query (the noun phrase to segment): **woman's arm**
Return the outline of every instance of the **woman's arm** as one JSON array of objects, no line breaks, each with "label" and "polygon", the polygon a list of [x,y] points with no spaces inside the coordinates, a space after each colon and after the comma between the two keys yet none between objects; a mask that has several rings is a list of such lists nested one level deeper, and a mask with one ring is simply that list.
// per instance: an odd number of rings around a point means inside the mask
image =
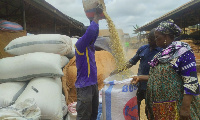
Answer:
[{"label": "woman's arm", "polygon": [[180,120],[185,120],[183,119],[188,120],[193,120],[191,118],[190,111],[190,107],[193,96],[194,95],[189,95],[185,94],[183,98],[182,105],[180,109]]},{"label": "woman's arm", "polygon": [[197,75],[196,64],[195,57],[192,51],[187,51],[179,57],[176,63],[179,67],[180,73],[182,77],[184,84],[183,83],[184,91],[184,96],[182,102],[182,104],[180,110],[180,119],[186,120],[190,120],[191,119],[190,108],[191,102],[194,96],[199,94],[199,85]]},{"label": "woman's arm", "polygon": [[131,82],[131,84],[136,84],[140,81],[148,81],[149,77],[149,75],[142,75],[140,76],[134,76]]}]

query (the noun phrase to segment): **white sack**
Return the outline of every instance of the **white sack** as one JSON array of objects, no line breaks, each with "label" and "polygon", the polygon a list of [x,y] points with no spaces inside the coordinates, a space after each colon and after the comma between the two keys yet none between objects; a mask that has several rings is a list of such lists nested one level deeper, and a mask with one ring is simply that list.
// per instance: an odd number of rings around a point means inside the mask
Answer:
[{"label": "white sack", "polygon": [[74,46],[78,40],[77,38],[71,38],[72,42],[72,50],[69,54],[65,55],[69,58],[73,58],[75,55],[75,47]]},{"label": "white sack", "polygon": [[127,79],[120,81],[116,81],[116,80],[111,78],[112,81],[110,81],[110,78],[107,78],[104,82],[105,85],[102,92],[102,106],[103,120],[125,120],[138,119],[138,114],[137,99],[136,95],[137,89],[137,87],[131,84],[130,83],[132,79],[132,78]]},{"label": "white sack", "polygon": [[47,53],[37,52],[35,53],[31,53],[23,55],[13,57],[9,57],[1,59],[0,60],[0,84],[1,82],[18,81],[24,81],[32,79],[38,77],[59,77],[63,76],[63,73],[61,68],[65,66],[69,61],[65,56],[60,56],[59,54]]},{"label": "white sack", "polygon": [[40,109],[36,104],[34,100],[35,99],[26,99],[25,101],[15,104],[14,104],[11,106],[4,108],[0,109],[0,120],[40,120],[40,117],[41,113]]},{"label": "white sack", "polygon": [[38,106],[41,110],[41,119],[56,120],[62,120],[63,115],[62,110],[62,97],[61,99],[62,91],[62,87],[60,87],[61,81],[61,79],[59,78],[54,78],[56,79],[50,78],[40,77],[42,78],[36,78],[30,81],[30,82],[24,91],[18,98],[16,101],[16,103],[18,103],[24,101],[25,99],[34,98]]},{"label": "white sack", "polygon": [[25,36],[17,38],[11,41],[5,48],[5,52],[15,55],[21,55],[29,53],[38,52],[57,53],[55,54],[65,55],[71,52],[72,50],[72,43],[71,38],[65,35],[55,34],[39,34],[37,35]]},{"label": "white sack", "polygon": [[6,107],[14,103],[18,97],[19,97],[24,90],[26,88],[27,84],[26,82],[6,82],[8,83],[4,83],[0,84],[0,107]]},{"label": "white sack", "polygon": [[65,97],[62,93],[62,106],[63,116],[65,116],[67,114],[68,110],[68,108],[66,102]]},{"label": "white sack", "polygon": [[[95,9],[99,3],[100,4],[103,5],[104,11],[105,9],[105,7],[104,0],[82,0],[83,6],[85,12],[87,17],[89,18],[87,19],[93,20],[94,18]],[[101,18],[105,18],[104,14],[101,14],[100,16]]]}]

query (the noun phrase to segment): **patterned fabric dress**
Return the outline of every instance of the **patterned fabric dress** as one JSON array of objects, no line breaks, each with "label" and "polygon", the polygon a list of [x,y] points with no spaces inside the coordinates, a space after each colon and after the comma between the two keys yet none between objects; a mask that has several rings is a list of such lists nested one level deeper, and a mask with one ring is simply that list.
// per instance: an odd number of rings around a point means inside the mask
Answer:
[{"label": "patterned fabric dress", "polygon": [[146,98],[147,107],[149,114],[149,119],[152,120],[179,120],[179,113],[183,98],[184,94],[188,94],[193,95],[193,99],[191,105],[191,114],[192,120],[200,120],[200,102],[199,89],[199,85],[196,73],[196,64],[194,55],[191,50],[189,46],[185,43],[179,42],[173,42],[170,46],[162,51],[154,57],[150,64],[152,67],[150,70],[148,83],[147,86],[147,100]]}]

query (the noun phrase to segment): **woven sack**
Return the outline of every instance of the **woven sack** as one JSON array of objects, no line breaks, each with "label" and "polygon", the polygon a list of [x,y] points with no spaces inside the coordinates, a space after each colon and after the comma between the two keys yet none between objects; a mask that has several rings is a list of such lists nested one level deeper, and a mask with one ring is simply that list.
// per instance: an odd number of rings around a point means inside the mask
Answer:
[{"label": "woven sack", "polygon": [[17,23],[5,20],[0,20],[0,30],[7,31],[22,31],[23,29],[23,27]]},{"label": "woven sack", "polygon": [[24,82],[8,82],[0,84],[0,107],[6,107],[12,105],[21,94],[24,90],[26,87],[28,83]]},{"label": "woven sack", "polygon": [[[102,4],[103,6],[104,11],[106,9],[105,5],[104,0],[82,0],[84,10],[88,19],[93,20],[94,17],[95,9],[96,8],[98,4]],[[103,13],[101,15],[102,20],[103,19],[105,18],[105,17]]]},{"label": "woven sack", "polygon": [[38,52],[34,52],[36,53],[31,53],[13,57],[9,57],[1,59],[0,60],[0,83],[5,82],[21,81],[25,81],[30,80],[37,77],[59,77],[63,76],[62,68],[69,62],[68,58],[64,56],[60,56],[59,54],[48,53]]},{"label": "woven sack", "polygon": [[0,120],[42,120],[40,119],[41,111],[40,109],[37,105],[34,99],[32,98],[28,99],[27,99],[19,103],[14,104],[8,107],[0,109]]},{"label": "woven sack", "polygon": [[137,91],[137,87],[131,84],[130,83],[132,79],[132,78],[127,79],[119,81],[116,81],[115,79],[116,75],[109,77],[104,81],[104,83],[105,85],[102,91],[102,107],[103,119],[106,120],[138,120],[138,110],[136,93]]},{"label": "woven sack", "polygon": [[41,52],[52,53],[63,55],[69,54],[72,50],[72,41],[69,37],[65,35],[55,34],[39,34],[37,35],[32,35],[20,37],[13,40],[4,48],[5,52],[15,55],[21,55],[29,53],[37,52]]},{"label": "woven sack", "polygon": [[20,95],[16,101],[16,104],[22,102],[27,99],[33,98],[40,109],[41,111],[41,119],[44,120],[62,120],[63,115],[62,106],[62,94],[61,79],[59,78],[53,78],[39,77],[41,78],[36,78],[31,80],[22,94]]}]

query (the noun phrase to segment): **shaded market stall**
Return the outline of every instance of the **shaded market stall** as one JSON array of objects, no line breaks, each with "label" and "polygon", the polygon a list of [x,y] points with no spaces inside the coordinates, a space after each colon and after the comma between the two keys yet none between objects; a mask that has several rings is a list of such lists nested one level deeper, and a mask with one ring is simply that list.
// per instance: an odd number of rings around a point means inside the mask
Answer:
[{"label": "shaded market stall", "polygon": [[5,19],[14,22],[18,23],[23,26],[24,30],[28,33],[36,34],[47,33],[52,34],[50,33],[55,33],[64,34],[70,36],[80,36],[81,34],[81,29],[83,28],[84,24],[64,14],[44,0],[1,0],[0,3],[0,19]]},{"label": "shaded market stall", "polygon": [[64,14],[44,0],[0,0],[0,20],[5,20],[17,23],[23,27],[23,31],[7,31],[1,30],[0,33],[0,39],[1,37],[0,44],[0,58],[8,57],[13,56],[3,51],[4,47],[12,40],[19,37],[28,35],[27,34],[27,33],[34,34],[61,34],[69,36],[81,36],[81,32],[83,27],[84,27],[84,24]]}]

